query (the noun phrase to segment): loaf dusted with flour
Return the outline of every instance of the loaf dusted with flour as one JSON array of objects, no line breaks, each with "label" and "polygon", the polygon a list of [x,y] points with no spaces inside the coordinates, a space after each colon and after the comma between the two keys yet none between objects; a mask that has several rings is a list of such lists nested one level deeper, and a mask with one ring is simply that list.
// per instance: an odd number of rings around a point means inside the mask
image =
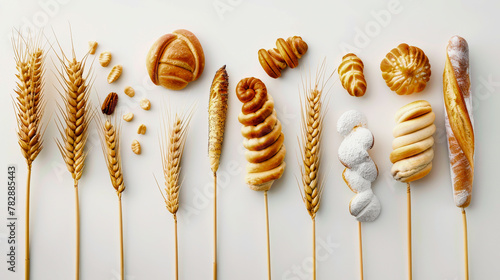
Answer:
[{"label": "loaf dusted with flour", "polygon": [[475,146],[473,116],[472,115],[472,99],[470,87],[469,64],[469,51],[467,41],[459,36],[454,36],[449,40],[446,51],[446,61],[443,76],[443,90],[445,109],[445,125],[447,134],[454,198],[456,206],[464,208],[470,205],[474,174],[474,150]]},{"label": "loaf dusted with flour", "polygon": [[338,150],[338,158],[345,167],[342,175],[344,180],[347,185],[356,195],[349,203],[349,211],[359,222],[370,222],[375,220],[379,215],[381,211],[381,207],[380,202],[371,189],[371,183],[375,181],[378,176],[378,170],[376,165],[370,157],[368,151],[373,147],[374,141],[373,135],[367,128],[367,121],[365,116],[361,113],[355,110],[351,110],[344,113],[337,122],[337,130],[344,138]]},{"label": "loaf dusted with flour", "polygon": [[284,172],[285,166],[284,160],[286,152],[281,124],[274,109],[274,103],[272,97],[268,95],[266,86],[261,80],[252,77],[241,80],[236,87],[236,94],[239,100],[243,103],[241,112],[238,118],[242,125],[241,132],[245,139],[243,144],[246,149],[245,156],[248,162],[245,180],[247,184],[251,189],[259,191],[265,191],[269,190],[274,181],[280,178]]}]

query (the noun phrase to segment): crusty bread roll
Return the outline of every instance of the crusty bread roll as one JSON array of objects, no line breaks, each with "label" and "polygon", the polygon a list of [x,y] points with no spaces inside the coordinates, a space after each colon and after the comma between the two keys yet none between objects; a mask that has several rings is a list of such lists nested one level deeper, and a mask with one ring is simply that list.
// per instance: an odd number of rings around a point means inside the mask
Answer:
[{"label": "crusty bread roll", "polygon": [[417,180],[427,175],[432,170],[432,162],[434,155],[433,148],[434,140],[433,135],[436,129],[434,124],[435,116],[430,104],[427,101],[421,100],[407,104],[398,110],[395,117],[397,124],[393,131],[394,138],[390,159],[393,164],[391,171],[393,177],[397,180],[403,182],[409,182]]},{"label": "crusty bread roll", "polygon": [[342,86],[346,89],[351,96],[361,97],[365,94],[367,86],[365,78],[363,73],[364,65],[362,61],[353,53],[349,53],[343,57],[342,61],[338,68],[338,72]]},{"label": "crusty bread roll", "polygon": [[202,47],[196,36],[188,30],[181,29],[175,31],[170,34],[166,34],[160,37],[152,46],[147,54],[146,63],[147,69],[152,82],[156,85],[160,85],[166,88],[174,90],[180,90],[186,87],[188,83],[197,80],[204,70],[205,59]]},{"label": "crusty bread roll", "polygon": [[445,123],[447,135],[449,151],[451,174],[452,179],[455,203],[457,207],[465,208],[470,204],[474,174],[474,150],[475,144],[472,111],[472,98],[470,88],[468,44],[465,39],[458,36],[453,36],[449,41],[447,47],[447,53],[445,67],[443,75],[443,89],[445,108]]},{"label": "crusty bread roll", "polygon": [[242,110],[239,116],[239,121],[243,125],[241,131],[245,139],[243,144],[246,149],[245,156],[248,162],[245,180],[247,184],[251,189],[259,191],[265,191],[269,190],[273,182],[281,177],[285,168],[285,164],[284,159],[286,154],[286,150],[284,144],[284,135],[281,130],[281,124],[278,119],[274,107],[273,99],[268,95],[266,87],[262,81],[256,78],[246,78],[239,82],[236,89],[236,94],[239,100],[243,103]]}]

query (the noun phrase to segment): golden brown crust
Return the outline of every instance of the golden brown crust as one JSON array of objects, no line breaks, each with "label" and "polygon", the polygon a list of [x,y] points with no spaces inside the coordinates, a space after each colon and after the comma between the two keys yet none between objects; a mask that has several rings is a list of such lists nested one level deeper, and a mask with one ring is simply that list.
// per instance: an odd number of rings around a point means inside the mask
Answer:
[{"label": "golden brown crust", "polygon": [[264,49],[259,49],[258,54],[259,62],[268,75],[273,78],[277,78],[281,76],[281,72],[287,65],[291,68],[294,68],[298,66],[298,59],[300,58],[307,52],[308,46],[302,38],[298,36],[289,37],[286,41],[284,39],[280,38],[277,39],[276,44],[277,48],[271,49],[267,51]]},{"label": "golden brown crust", "polygon": [[469,64],[468,47],[466,40],[458,36],[454,36],[448,41],[446,61],[443,77],[443,93],[446,113],[445,120],[450,158],[450,164],[455,203],[457,207],[466,207],[470,204],[472,192],[474,173],[474,154],[475,144],[472,111],[472,102],[470,90]]},{"label": "golden brown crust", "polygon": [[464,95],[460,89],[448,56],[447,57],[443,78],[443,89],[446,112],[450,121],[449,123],[458,144],[463,151],[472,167],[474,164],[473,158],[474,154],[474,133],[472,123],[467,108],[465,104]]},{"label": "golden brown crust", "polygon": [[425,87],[430,78],[431,74],[430,64],[428,59],[424,52],[419,48],[403,43],[390,51],[382,61],[380,67],[384,79],[388,87],[393,91],[400,95],[408,95],[413,93],[422,91]]},{"label": "golden brown crust", "polygon": [[187,86],[187,84],[199,78],[203,71],[205,62],[204,54],[201,44],[194,34],[187,30],[180,29],[168,34],[162,36],[153,44],[148,53],[146,60],[146,64],[149,76],[154,84],[159,85],[172,90],[180,90]]},{"label": "golden brown crust", "polygon": [[362,61],[353,53],[349,53],[343,57],[342,61],[338,68],[338,72],[342,86],[346,89],[351,96],[359,97],[364,95],[366,91],[367,86],[365,78],[363,73],[364,65]]},{"label": "golden brown crust", "polygon": [[239,100],[243,102],[242,111],[239,117],[240,122],[243,124],[242,130],[242,134],[245,138],[244,145],[247,150],[245,156],[248,162],[245,180],[249,187],[254,190],[268,190],[271,186],[273,181],[281,177],[285,167],[284,159],[286,152],[284,144],[284,135],[281,131],[281,125],[274,110],[274,104],[263,82],[255,78],[247,78],[240,81],[236,88],[236,93]]}]

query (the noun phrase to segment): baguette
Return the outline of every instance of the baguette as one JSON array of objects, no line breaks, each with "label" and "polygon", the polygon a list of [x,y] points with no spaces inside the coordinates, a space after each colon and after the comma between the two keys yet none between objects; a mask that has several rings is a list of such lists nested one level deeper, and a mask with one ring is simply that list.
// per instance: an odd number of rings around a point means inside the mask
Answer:
[{"label": "baguette", "polygon": [[470,88],[469,63],[468,45],[465,39],[458,36],[454,36],[448,41],[446,61],[443,77],[443,90],[445,109],[445,124],[447,135],[452,183],[455,203],[457,207],[466,208],[470,203],[471,199],[474,171],[474,150],[475,144],[472,111],[472,98]]}]

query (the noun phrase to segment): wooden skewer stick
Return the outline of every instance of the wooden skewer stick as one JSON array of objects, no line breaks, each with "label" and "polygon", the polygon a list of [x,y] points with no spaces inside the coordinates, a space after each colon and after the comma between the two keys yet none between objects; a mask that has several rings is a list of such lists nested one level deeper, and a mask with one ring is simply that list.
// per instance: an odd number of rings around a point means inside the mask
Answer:
[{"label": "wooden skewer stick", "polygon": [[465,280],[467,280],[469,279],[468,252],[468,241],[467,226],[466,213],[465,208],[462,208],[463,225],[464,235],[464,247],[465,265]]},{"label": "wooden skewer stick", "polygon": [[124,280],[124,258],[123,239],[123,227],[122,210],[122,206],[121,193],[118,194],[119,208],[119,219],[120,233],[119,231],[120,237],[120,270],[121,280]]},{"label": "wooden skewer stick", "polygon": [[358,222],[359,241],[359,249],[360,267],[360,279],[362,280],[364,279],[363,268],[363,259],[362,242],[362,235],[361,222]]},{"label": "wooden skewer stick", "polygon": [[26,215],[25,226],[25,230],[26,234],[25,241],[25,280],[29,280],[30,278],[30,223],[30,193],[31,171],[31,165],[28,165],[27,183],[26,196],[26,210],[25,217]]},{"label": "wooden skewer stick", "polygon": [[174,221],[175,241],[175,279],[178,280],[178,246],[177,229],[177,219],[176,214],[173,214]]},{"label": "wooden skewer stick", "polygon": [[265,205],[266,222],[267,240],[267,256],[268,274],[268,279],[271,280],[271,267],[270,250],[270,246],[269,227],[269,223],[268,204],[267,191],[264,191]]},{"label": "wooden skewer stick", "polygon": [[75,197],[75,204],[76,212],[75,210],[76,216],[76,267],[75,276],[76,274],[75,280],[79,280],[80,272],[79,274],[80,268],[80,219],[79,202],[78,185],[78,181],[76,180],[74,181]]},{"label": "wooden skewer stick", "polygon": [[407,186],[407,224],[408,230],[407,228],[408,236],[408,279],[411,280],[412,278],[412,246],[411,225],[411,195],[410,184],[408,181]]},{"label": "wooden skewer stick", "polygon": [[216,172],[213,172],[214,182],[214,201],[213,212],[214,218],[213,216],[214,222],[213,235],[214,253],[213,251],[214,257],[213,255],[214,260],[213,267],[213,279],[216,280],[217,278],[217,176]]},{"label": "wooden skewer stick", "polygon": [[312,221],[312,230],[313,254],[313,265],[312,263],[313,269],[313,280],[316,280],[316,235],[315,218],[313,218]]}]

